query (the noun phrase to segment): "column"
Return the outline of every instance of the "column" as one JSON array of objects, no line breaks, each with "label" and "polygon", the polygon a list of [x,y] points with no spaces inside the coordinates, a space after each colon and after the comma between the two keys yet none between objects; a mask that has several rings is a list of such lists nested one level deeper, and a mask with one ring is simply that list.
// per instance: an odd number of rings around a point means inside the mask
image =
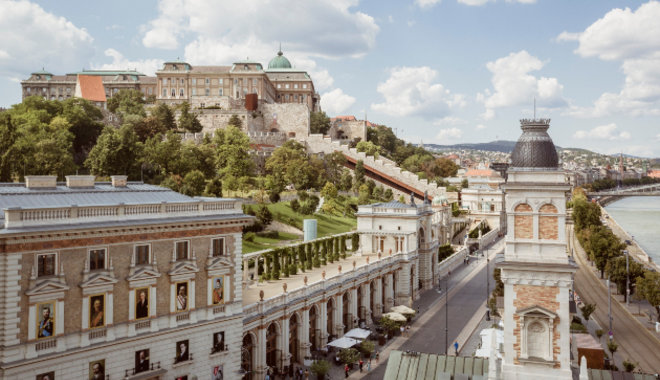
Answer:
[{"label": "column", "polygon": [[349,313],[350,313],[352,317],[347,328],[347,330],[349,330],[355,327],[356,327],[356,323],[352,323],[358,319],[358,315],[357,304],[358,306],[357,297],[357,287],[350,289],[350,304]]},{"label": "column", "polygon": [[363,300],[362,302],[365,307],[365,316],[366,322],[367,324],[371,324],[372,320],[372,315],[373,311],[371,309],[371,289],[370,282],[366,282],[363,286]]},{"label": "column", "polygon": [[375,278],[374,305],[375,310],[372,310],[372,315],[373,319],[380,319],[382,312],[383,308],[382,301],[383,294],[382,293],[383,289],[382,288],[382,277],[380,277],[376,279]]},{"label": "column", "polygon": [[243,267],[242,278],[244,288],[247,285],[248,281],[249,261],[249,260],[244,259],[243,262]]},{"label": "column", "polygon": [[[302,327],[301,325],[299,340],[300,338],[300,350],[299,354],[301,361],[306,357],[310,355],[310,346],[311,346],[309,334],[310,323],[309,314],[309,308],[305,308],[302,312]],[[312,328],[316,328],[313,325]]]},{"label": "column", "polygon": [[393,280],[394,282],[393,274],[390,273],[385,276],[385,291],[386,305],[383,305],[383,311],[388,311],[394,304],[393,305],[394,295],[394,286]]},{"label": "column", "polygon": [[320,347],[325,347],[328,342],[328,336],[331,332],[327,331],[328,314],[327,307],[327,300],[323,300],[319,305],[319,314],[318,318],[320,319]]},{"label": "column", "polygon": [[[289,321],[290,316],[285,316],[281,321],[281,326],[280,345],[279,349],[281,350],[281,367],[287,366],[290,364],[289,341],[290,326],[289,325],[290,319]],[[280,365],[280,363],[277,363],[278,368]]]},{"label": "column", "polygon": [[335,330],[331,333],[337,337],[342,336],[345,330],[346,326],[343,326],[343,303],[342,294],[338,294],[340,295],[335,296],[335,315],[334,313]]},{"label": "column", "polygon": [[257,346],[255,350],[254,365],[254,369],[257,375],[253,378],[262,379],[264,375],[266,364],[266,326],[260,326],[257,331]]}]

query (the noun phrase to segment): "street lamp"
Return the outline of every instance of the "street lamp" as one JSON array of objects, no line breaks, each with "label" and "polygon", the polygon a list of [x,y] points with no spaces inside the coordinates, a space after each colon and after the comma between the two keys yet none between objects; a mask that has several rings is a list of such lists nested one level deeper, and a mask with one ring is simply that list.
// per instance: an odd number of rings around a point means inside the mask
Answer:
[{"label": "street lamp", "polygon": [[448,277],[450,272],[449,271],[445,277],[445,354],[448,355],[448,295],[449,291],[448,284]]},{"label": "street lamp", "polygon": [[[488,303],[490,294],[489,285],[489,262],[488,247],[486,247],[486,252],[485,252],[487,263],[486,271],[487,283],[486,305],[487,307],[488,309]],[[486,321],[490,321],[490,315],[488,312]]]},{"label": "street lamp", "polygon": [[628,308],[629,304],[629,298],[630,294],[629,283],[629,254],[628,250],[624,250],[623,253],[625,254],[626,260],[626,305]]}]

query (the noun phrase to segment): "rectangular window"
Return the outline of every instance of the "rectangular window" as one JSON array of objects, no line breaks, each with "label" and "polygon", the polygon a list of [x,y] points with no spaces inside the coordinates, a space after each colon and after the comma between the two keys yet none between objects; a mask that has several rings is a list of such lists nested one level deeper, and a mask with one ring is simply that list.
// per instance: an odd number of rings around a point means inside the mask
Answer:
[{"label": "rectangular window", "polygon": [[176,260],[187,260],[188,258],[188,241],[180,241],[175,243],[175,246]]},{"label": "rectangular window", "polygon": [[90,270],[98,270],[105,269],[106,249],[93,249],[89,251],[89,262]]},{"label": "rectangular window", "polygon": [[148,245],[139,245],[135,246],[135,261],[136,265],[145,265],[150,263],[150,245],[146,244]]},{"label": "rectangular window", "polygon": [[30,93],[31,92],[31,88],[29,87],[27,87],[27,93]]},{"label": "rectangular window", "polygon": [[280,89],[281,88],[281,84],[277,84],[277,88]]},{"label": "rectangular window", "polygon": [[196,88],[192,88],[192,95],[195,96],[196,94]]},{"label": "rectangular window", "polygon": [[185,85],[185,80],[183,78],[180,80],[181,84],[181,85]]},{"label": "rectangular window", "polygon": [[196,85],[196,78],[194,78],[190,81],[192,81],[192,85]]},{"label": "rectangular window", "polygon": [[238,80],[236,79],[234,79],[234,85],[237,85],[238,84]]},{"label": "rectangular window", "polygon": [[168,79],[164,78],[162,80],[162,85],[165,86],[167,85],[167,80]]},{"label": "rectangular window", "polygon": [[219,85],[223,85],[223,79],[221,78],[219,79],[218,80]]},{"label": "rectangular window", "polygon": [[151,88],[148,88],[148,94],[151,95],[153,94],[153,88],[149,87]]},{"label": "rectangular window", "polygon": [[307,84],[303,84],[302,87],[303,89],[307,89]]},{"label": "rectangular window", "polygon": [[208,78],[206,78],[205,81],[206,84],[210,84],[210,79]]},{"label": "rectangular window", "polygon": [[167,97],[167,89],[165,88],[163,88],[163,96],[164,98]]},{"label": "rectangular window", "polygon": [[56,261],[56,253],[51,253],[49,254],[39,254],[37,257],[37,275],[38,277],[55,275]]},{"label": "rectangular window", "polygon": [[171,96],[174,97],[176,97],[176,89],[174,88],[172,88],[171,92]]},{"label": "rectangular window", "polygon": [[253,80],[253,86],[256,86],[257,84],[257,80],[255,77]]},{"label": "rectangular window", "polygon": [[294,89],[298,89],[298,84],[294,84]]},{"label": "rectangular window", "polygon": [[225,239],[223,238],[212,239],[212,256],[222,256],[224,255],[225,245]]},{"label": "rectangular window", "polygon": [[184,97],[184,90],[182,87],[180,90],[180,97]]},{"label": "rectangular window", "polygon": [[205,94],[206,96],[210,96],[210,89],[208,88],[205,89]]},{"label": "rectangular window", "polygon": [[223,90],[221,87],[219,90],[219,96],[223,96]]}]

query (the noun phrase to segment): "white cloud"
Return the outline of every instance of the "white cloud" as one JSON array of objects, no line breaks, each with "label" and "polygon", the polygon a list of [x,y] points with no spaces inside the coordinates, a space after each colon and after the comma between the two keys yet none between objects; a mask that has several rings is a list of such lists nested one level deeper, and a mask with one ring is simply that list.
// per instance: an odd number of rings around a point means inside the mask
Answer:
[{"label": "white cloud", "polygon": [[452,108],[462,107],[466,104],[463,94],[453,94],[440,83],[433,83],[437,75],[436,71],[428,67],[423,67],[398,67],[390,70],[390,77],[384,82],[378,85],[377,90],[386,100],[382,103],[371,104],[371,109],[393,116],[406,116],[414,114],[429,117],[445,117]]},{"label": "white cloud", "polygon": [[343,113],[347,110],[356,102],[356,98],[352,96],[343,93],[341,89],[337,88],[329,92],[322,94],[321,99],[321,106],[324,111],[330,116],[334,116],[339,115]]},{"label": "white cloud", "polygon": [[435,138],[439,141],[442,142],[448,140],[453,140],[460,139],[462,136],[462,132],[460,129],[453,127],[454,128],[441,129],[438,133]]},{"label": "white cloud", "polygon": [[486,126],[482,124],[478,124],[475,128],[477,130],[483,130],[487,128]]},{"label": "white cloud", "polygon": [[660,141],[660,133],[656,135],[656,140]]},{"label": "white cloud", "polygon": [[575,108],[571,113],[577,116],[598,117],[616,114],[639,115],[660,115],[660,23],[656,20],[660,19],[660,2],[651,1],[641,5],[635,12],[629,8],[611,10],[580,33],[563,32],[557,37],[557,41],[578,41],[578,46],[575,53],[583,57],[595,57],[607,61],[620,61],[625,78],[622,88],[619,92],[605,92],[595,101],[593,107]]},{"label": "white cloud", "polygon": [[447,116],[442,118],[441,118],[434,121],[433,124],[438,126],[449,125],[464,125],[468,123],[463,119],[457,117],[451,116]]},{"label": "white cloud", "polygon": [[92,68],[104,70],[121,69],[125,69],[136,70],[145,74],[148,75],[154,76],[156,71],[161,68],[164,61],[160,59],[148,59],[132,61],[123,56],[123,54],[114,49],[111,48],[104,51],[105,56],[112,58],[112,62],[110,63],[92,65]]},{"label": "white cloud", "polygon": [[483,93],[477,94],[477,99],[484,102],[486,110],[482,117],[486,120],[492,119],[495,115],[494,110],[498,108],[514,106],[524,104],[532,104],[534,97],[541,108],[557,108],[565,106],[567,103],[562,94],[563,87],[556,78],[540,77],[533,76],[530,72],[541,70],[545,64],[539,59],[531,55],[526,50],[515,53],[511,53],[507,56],[487,63],[487,68],[492,74],[493,93],[487,89]]},{"label": "white cloud", "polygon": [[617,156],[621,153],[635,156],[640,157],[657,157],[658,152],[653,150],[658,148],[646,145],[645,145],[627,145],[623,146],[618,146],[610,148],[605,150],[605,154],[613,155]]},{"label": "white cloud", "polygon": [[79,28],[65,18],[47,12],[39,5],[26,1],[18,1],[0,0],[0,30],[2,30],[2,48],[0,52],[0,75],[7,76],[24,76],[30,71],[36,71],[42,67],[52,72],[71,70],[72,67],[82,67],[93,54],[92,42],[94,38],[83,28]]},{"label": "white cloud", "polygon": [[595,127],[590,130],[579,130],[574,133],[573,137],[577,139],[584,139],[607,140],[613,141],[620,140],[627,140],[631,138],[631,134],[627,131],[623,131],[619,132],[615,123],[611,123],[609,124]]},{"label": "white cloud", "polygon": [[440,3],[442,1],[440,0],[415,0],[415,4],[421,8],[423,9],[427,9],[432,7]]},{"label": "white cloud", "polygon": [[469,6],[481,6],[489,2],[493,2],[496,0],[458,0],[458,2]]}]

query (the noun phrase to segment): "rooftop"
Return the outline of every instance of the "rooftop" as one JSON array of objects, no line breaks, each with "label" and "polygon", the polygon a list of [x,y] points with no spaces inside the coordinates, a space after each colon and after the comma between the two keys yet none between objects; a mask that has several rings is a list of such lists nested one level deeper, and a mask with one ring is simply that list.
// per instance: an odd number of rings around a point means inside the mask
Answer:
[{"label": "rooftop", "polygon": [[102,79],[100,76],[82,75],[78,75],[76,87],[76,96],[80,96],[84,99],[94,102],[106,102],[106,96],[104,87]]}]

